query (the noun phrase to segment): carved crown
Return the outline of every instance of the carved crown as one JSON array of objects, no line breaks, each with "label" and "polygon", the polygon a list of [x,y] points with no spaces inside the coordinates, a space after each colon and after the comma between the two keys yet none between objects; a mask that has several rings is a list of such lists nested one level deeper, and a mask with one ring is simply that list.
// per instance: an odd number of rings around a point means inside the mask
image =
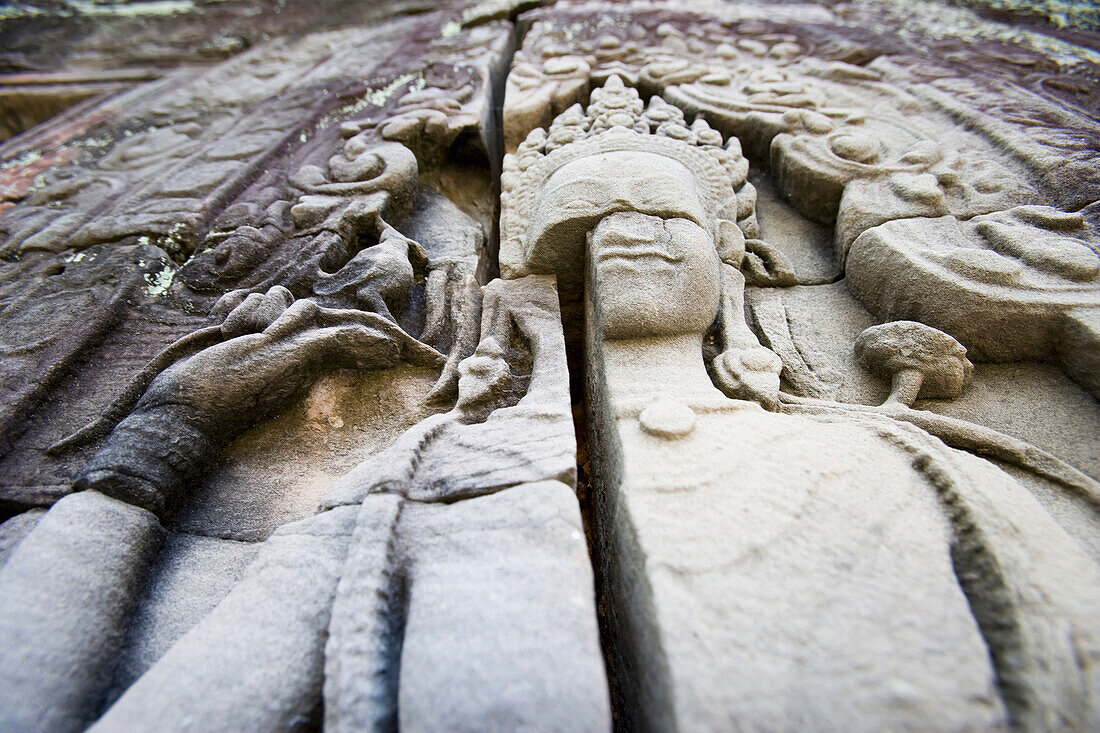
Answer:
[{"label": "carved crown", "polygon": [[[722,135],[698,117],[689,127],[681,110],[655,95],[646,106],[635,89],[625,85],[619,76],[611,76],[603,87],[593,90],[587,110],[577,103],[556,117],[548,130],[539,127],[530,133],[514,154],[505,155],[501,183],[501,267],[504,277],[520,277],[542,269],[532,261],[537,258],[533,250],[541,232],[532,231],[534,213],[541,190],[554,173],[569,162],[592,156],[623,151],[655,154],[672,159],[690,171],[710,220],[707,224],[715,234],[720,220],[736,221],[742,226],[756,227],[753,215],[755,192],[747,181],[748,161],[743,157],[738,139],[732,136],[724,145]],[[738,191],[745,199],[739,208]]]}]

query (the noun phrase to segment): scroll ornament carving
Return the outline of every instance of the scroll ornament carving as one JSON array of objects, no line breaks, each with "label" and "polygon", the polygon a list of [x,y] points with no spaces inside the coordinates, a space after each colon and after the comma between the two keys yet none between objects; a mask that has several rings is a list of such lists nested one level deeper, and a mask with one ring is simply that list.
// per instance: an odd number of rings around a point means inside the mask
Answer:
[{"label": "scroll ornament carving", "polygon": [[458,69],[450,70],[446,74],[449,78],[447,87],[429,86],[420,90],[411,90],[401,97],[395,110],[395,115],[387,119],[379,128],[379,133],[384,140],[400,142],[417,153],[417,157],[429,165],[437,163],[449,146],[463,131],[476,129],[480,121],[475,105],[471,104],[475,97],[475,87]]},{"label": "scroll ornament carving", "polygon": [[[537,23],[534,38],[521,53],[510,76],[508,116],[505,121],[509,149],[516,149],[527,130],[550,125],[551,117],[588,93],[588,83],[599,83],[615,73],[691,113],[704,115],[713,127],[738,138],[751,156],[770,159],[780,189],[793,206],[813,220],[831,223],[839,217],[836,244],[840,262],[856,236],[870,227],[898,218],[952,214],[964,219],[1038,201],[1034,189],[1015,173],[981,152],[952,148],[954,136],[931,119],[925,101],[890,83],[879,67],[889,72],[891,65],[857,66],[843,61],[843,44],[816,57],[813,41],[750,27],[749,23],[730,26],[710,21],[683,27],[668,23],[653,27],[632,26],[628,32],[612,29],[575,39],[566,54],[561,21],[548,18]],[[760,278],[759,284],[793,284],[791,276],[783,280]],[[870,109],[866,98],[882,100]]]},{"label": "scroll ornament carving", "polygon": [[289,180],[290,184],[303,192],[289,212],[297,229],[325,230],[334,232],[349,240],[357,234],[357,230],[374,223],[375,217],[383,217],[399,223],[408,215],[414,198],[418,171],[416,160],[405,146],[398,144],[373,144],[368,135],[362,132],[349,137],[343,144],[341,150],[328,160],[326,170],[314,165],[301,166]]},{"label": "scroll ornament carving", "polygon": [[[746,33],[737,25],[696,17],[685,29],[674,22],[632,22],[624,29],[613,24],[593,29],[548,17],[536,21],[523,49],[517,53],[508,82],[504,126],[506,149],[513,152],[529,131],[538,127],[548,128],[554,117],[576,102],[584,102],[593,86],[603,85],[614,74],[633,86],[663,95],[677,85],[702,84],[707,88],[726,86],[761,66],[785,65],[804,58],[810,51],[789,33]],[[788,98],[792,106],[806,106],[793,95]]]}]

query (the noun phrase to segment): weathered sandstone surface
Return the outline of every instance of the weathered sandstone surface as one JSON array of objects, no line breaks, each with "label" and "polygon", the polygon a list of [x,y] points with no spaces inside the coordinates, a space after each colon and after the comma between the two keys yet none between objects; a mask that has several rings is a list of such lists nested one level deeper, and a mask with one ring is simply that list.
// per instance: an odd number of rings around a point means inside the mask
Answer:
[{"label": "weathered sandstone surface", "polygon": [[0,731],[269,730],[392,731],[929,731],[1100,730],[1100,16],[1085,4],[841,2],[795,3],[562,0],[558,2],[40,1],[0,11]]}]

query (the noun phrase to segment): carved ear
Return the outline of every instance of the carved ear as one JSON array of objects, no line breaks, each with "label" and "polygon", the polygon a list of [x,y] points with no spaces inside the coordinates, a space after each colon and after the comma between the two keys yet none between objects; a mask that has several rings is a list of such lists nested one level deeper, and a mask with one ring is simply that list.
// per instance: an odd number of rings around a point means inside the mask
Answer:
[{"label": "carved ear", "polygon": [[795,274],[791,265],[785,256],[762,240],[756,239],[745,240],[746,253],[741,269],[745,276],[747,284],[760,287],[785,287],[799,284],[799,280]]},{"label": "carved ear", "polygon": [[721,351],[708,365],[708,370],[716,386],[731,398],[755,401],[766,409],[776,411],[779,407],[779,391],[782,362],[774,352],[760,345],[758,338],[746,325],[744,311],[744,279],[741,272],[730,266],[722,266],[722,304],[718,318]]},{"label": "carved ear", "polygon": [[718,233],[717,250],[720,258],[723,262],[736,268],[740,268],[745,255],[745,238],[743,233],[736,223],[727,219],[718,219]]}]

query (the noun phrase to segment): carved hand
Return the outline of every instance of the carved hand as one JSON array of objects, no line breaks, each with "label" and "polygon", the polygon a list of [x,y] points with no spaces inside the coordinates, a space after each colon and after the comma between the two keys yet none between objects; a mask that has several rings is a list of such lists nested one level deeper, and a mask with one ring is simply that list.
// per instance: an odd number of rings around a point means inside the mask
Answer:
[{"label": "carved hand", "polygon": [[[416,341],[381,316],[360,311],[324,308],[305,298],[285,307],[262,332],[245,334],[205,349],[168,370],[155,380],[138,405],[139,410],[157,403],[186,404],[200,410],[215,431],[224,429],[219,423],[245,426],[307,390],[321,372],[340,368],[377,369],[395,365],[405,354],[412,361],[440,364],[443,356]],[[281,294],[269,291],[268,295],[247,298],[226,318],[240,324],[266,320],[282,308]]]},{"label": "carved hand", "polygon": [[761,346],[738,350],[728,350],[718,355],[711,363],[713,378],[724,393],[733,398],[754,401],[771,411],[778,411],[779,405],[780,372],[782,368],[782,361],[773,351]]}]

